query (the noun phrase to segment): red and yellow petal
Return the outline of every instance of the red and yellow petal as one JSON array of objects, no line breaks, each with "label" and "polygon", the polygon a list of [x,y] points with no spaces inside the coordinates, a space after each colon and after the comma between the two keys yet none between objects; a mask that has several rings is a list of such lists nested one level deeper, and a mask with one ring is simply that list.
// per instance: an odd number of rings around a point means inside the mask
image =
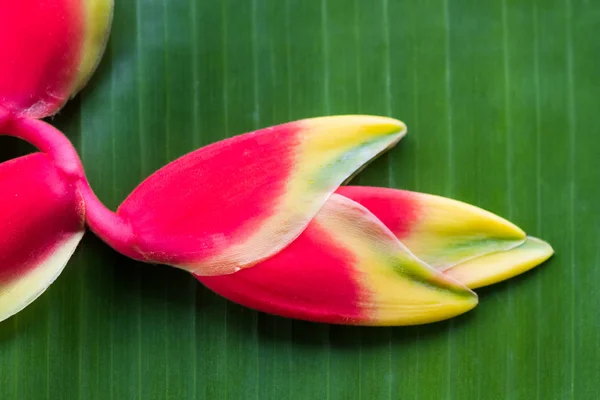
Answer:
[{"label": "red and yellow petal", "polygon": [[16,115],[41,118],[51,115],[58,111],[70,97],[83,87],[95,69],[105,47],[111,23],[113,0],[58,0],[50,1],[28,0],[5,0],[1,6],[0,24],[0,107]]},{"label": "red and yellow petal", "polygon": [[463,285],[416,259],[375,216],[362,206],[342,196],[333,194],[299,238],[278,254],[251,268],[229,275],[197,278],[213,291],[235,302],[265,312],[282,316],[318,322],[341,324],[376,325],[410,325],[434,322],[452,317],[472,309],[477,303],[477,296]]},{"label": "red and yellow petal", "polygon": [[375,215],[419,258],[436,269],[449,273],[471,288],[498,282],[519,274],[540,264],[553,254],[553,250],[548,244],[537,239],[527,238],[525,233],[518,227],[494,214],[465,203],[438,196],[393,189],[369,187],[341,187],[335,192],[361,204],[367,208]]},{"label": "red and yellow petal", "polygon": [[161,169],[147,179],[126,199],[117,212],[120,218],[130,224],[135,240],[132,251],[145,261],[170,265],[185,269],[200,275],[222,275],[249,267],[275,254],[297,238],[336,188],[355,171],[400,140],[407,130],[403,123],[389,118],[366,116],[339,116],[303,120],[256,131],[213,144],[184,156]]},{"label": "red and yellow petal", "polygon": [[0,224],[3,228],[0,234],[0,321],[8,318],[21,310],[42,294],[61,272],[84,234],[84,208],[72,185],[65,181],[63,177],[44,154],[37,153],[0,164]]},{"label": "red and yellow petal", "polygon": [[549,244],[539,239],[532,237],[527,237],[524,243],[509,250],[503,251],[495,252],[470,260],[447,269],[444,273],[463,283],[470,288],[474,289],[494,284],[506,280],[523,273],[539,265],[548,259],[553,255],[554,251]]}]

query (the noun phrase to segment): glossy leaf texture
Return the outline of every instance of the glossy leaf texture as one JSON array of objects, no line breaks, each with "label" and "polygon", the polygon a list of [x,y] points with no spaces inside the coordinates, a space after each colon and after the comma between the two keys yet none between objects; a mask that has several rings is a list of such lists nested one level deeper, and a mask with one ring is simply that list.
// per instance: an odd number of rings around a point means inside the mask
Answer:
[{"label": "glossy leaf texture", "polygon": [[[117,254],[89,234],[59,279],[36,302],[0,326],[0,381],[3,399],[63,398],[68,399],[363,399],[596,399],[600,350],[597,334],[600,272],[597,244],[600,239],[597,177],[600,40],[597,34],[600,6],[596,1],[572,0],[475,1],[335,0],[116,1],[113,27],[106,57],[87,88],[52,121],[78,146],[93,188],[101,199],[115,210],[140,182],[171,161],[210,143],[244,132],[315,116],[349,114],[385,115],[405,121],[409,133],[394,149],[364,170],[351,184],[394,188],[444,196],[482,208],[509,220],[528,234],[551,242],[556,254],[543,265],[507,282],[476,290],[480,304],[464,316],[420,327],[378,328],[343,327],[294,321],[251,311],[213,294],[185,271],[135,262]],[[1,137],[0,152],[4,161],[30,149]]]}]

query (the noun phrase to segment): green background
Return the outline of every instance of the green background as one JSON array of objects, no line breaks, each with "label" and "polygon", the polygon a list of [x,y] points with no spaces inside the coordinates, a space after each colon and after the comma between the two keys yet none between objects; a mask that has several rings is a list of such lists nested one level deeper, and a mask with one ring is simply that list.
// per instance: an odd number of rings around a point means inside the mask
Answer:
[{"label": "green background", "polygon": [[[52,121],[78,146],[92,185],[101,199],[114,209],[145,176],[186,152],[228,136],[295,119],[330,114],[365,113],[395,116],[408,124],[409,136],[357,178],[357,183],[390,186],[439,194],[466,201],[500,214],[554,245],[556,256],[535,271],[479,292],[481,304],[472,312],[449,321],[421,327],[373,328],[341,327],[298,322],[257,313],[214,296],[184,272],[128,261],[89,233],[62,276],[36,303],[0,325],[0,396],[3,400],[54,399],[283,399],[597,399],[600,388],[600,289],[600,218],[597,161],[600,151],[600,2],[591,0],[310,0],[117,0],[113,31],[106,56],[89,86]],[[2,139],[3,160],[29,150],[24,144]]]}]

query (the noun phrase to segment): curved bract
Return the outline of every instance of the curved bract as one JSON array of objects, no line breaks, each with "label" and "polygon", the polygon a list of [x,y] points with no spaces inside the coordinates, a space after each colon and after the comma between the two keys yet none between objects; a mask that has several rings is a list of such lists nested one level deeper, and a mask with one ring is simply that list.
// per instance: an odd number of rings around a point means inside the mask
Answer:
[{"label": "curved bract", "polygon": [[438,269],[444,270],[472,258],[492,252],[506,250],[519,245],[525,240],[526,235],[521,229],[509,222],[491,213],[468,204],[438,196],[401,190],[371,187],[360,187],[353,186],[339,188],[337,193],[354,200],[367,208],[379,218],[419,258]]},{"label": "curved bract", "polygon": [[[166,264],[185,269],[200,275],[218,275],[232,273],[251,266],[277,253],[300,235],[334,190],[355,171],[400,140],[407,130],[402,122],[388,118],[367,116],[340,116],[303,120],[260,130],[215,143],[178,159],[155,173],[143,182],[119,208],[117,215],[130,225],[134,239],[128,246],[118,243],[126,254],[150,262]],[[97,230],[93,220],[90,226],[103,236],[101,228]],[[110,232],[105,232],[104,236],[110,244]]]},{"label": "curved bract", "polygon": [[522,273],[542,263],[553,254],[552,248],[541,240],[529,237],[520,229],[509,222],[487,211],[455,200],[421,193],[392,189],[369,187],[339,187],[299,238],[275,256],[247,270],[225,276],[196,278],[213,291],[240,304],[276,315],[330,323],[373,325],[407,325],[437,321],[465,312],[477,305],[476,297],[468,290],[502,281]]},{"label": "curved bract", "polygon": [[84,206],[82,201],[77,195],[74,185],[68,182],[45,154],[37,153],[28,156],[5,162],[0,165],[0,224],[3,228],[0,232],[0,320],[4,320],[24,308],[44,292],[49,285],[58,277],[83,235],[84,231]]},{"label": "curved bract", "polygon": [[266,312],[283,316],[327,323],[369,325],[413,325],[433,322],[449,318],[465,312],[476,306],[478,297],[462,284],[425,264],[409,252],[392,233],[368,210],[347,198],[334,193],[299,238],[277,255],[249,269],[229,275],[214,277],[196,277],[215,292],[241,304]]},{"label": "curved bract", "polygon": [[533,237],[527,237],[523,243],[516,247],[505,251],[492,252],[456,265],[444,271],[444,273],[462,282],[467,286],[474,289],[497,283],[511,278],[521,274],[541,264],[553,255],[554,251],[550,245],[544,241]]},{"label": "curved bract", "polygon": [[111,21],[113,0],[55,0],[51,1],[29,0],[0,0],[0,85],[0,106],[14,114],[34,118],[42,118],[56,113],[70,97],[83,87],[95,69],[105,47]]},{"label": "curved bract", "polygon": [[552,247],[541,240],[527,236],[521,229],[503,218],[477,207],[458,201],[439,196],[394,189],[370,187],[341,187],[335,192],[359,203],[367,208],[378,218],[419,258],[433,267],[455,277],[473,289],[502,281],[522,273],[542,263],[554,253]]}]

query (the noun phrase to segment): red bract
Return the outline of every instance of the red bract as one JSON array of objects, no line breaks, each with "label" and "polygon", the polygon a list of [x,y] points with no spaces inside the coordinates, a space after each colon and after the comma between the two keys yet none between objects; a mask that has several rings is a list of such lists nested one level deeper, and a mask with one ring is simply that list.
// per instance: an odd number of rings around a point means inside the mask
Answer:
[{"label": "red bract", "polygon": [[404,124],[388,118],[364,116],[318,118],[290,123],[242,135],[216,143],[182,157],[158,171],[143,182],[118,209],[116,221],[129,226],[131,234],[127,241],[114,237],[115,230],[106,214],[96,219],[94,213],[89,214],[90,227],[109,243],[127,255],[145,261],[172,265],[200,275],[222,275],[249,267],[275,254],[298,237],[334,190],[355,171],[377,155],[397,142],[405,133]]},{"label": "red bract", "polygon": [[31,118],[41,118],[54,114],[85,84],[96,67],[105,46],[112,14],[112,0],[20,0],[3,2],[0,11],[0,52],[2,59],[0,66],[0,134],[16,136],[27,140],[44,152],[0,164],[0,225],[2,229],[0,237],[0,320],[7,318],[25,307],[44,291],[61,272],[83,235],[85,218],[85,205],[77,189],[84,177],[80,162],[67,139],[47,124]]},{"label": "red bract", "polygon": [[112,11],[112,0],[55,0],[51,1],[29,0],[3,1],[0,14],[0,52],[3,56],[3,61],[0,65],[0,104],[4,109],[19,115],[40,118],[53,114],[75,93],[86,83],[96,66],[107,40]]},{"label": "red bract", "polygon": [[0,225],[2,229],[0,236],[0,320],[6,319],[26,306],[36,298],[53,282],[63,269],[84,233],[84,207],[82,199],[78,197],[74,185],[70,183],[44,154],[37,153],[0,164]]},{"label": "red bract", "polygon": [[369,211],[350,199],[333,194],[300,237],[277,255],[254,267],[231,275],[215,277],[197,277],[200,281],[216,292],[234,301],[264,311],[285,316],[321,322],[366,325],[411,325],[432,322],[458,315],[477,306],[477,296],[463,285],[432,268],[418,259]]},{"label": "red bract", "polygon": [[0,240],[0,318],[7,318],[31,302],[58,276],[83,234],[84,222],[113,248],[127,256],[144,262],[165,264],[188,271],[215,292],[241,304],[273,314],[319,322],[364,325],[414,325],[442,320],[468,311],[477,305],[477,295],[470,289],[502,281],[536,266],[552,254],[550,246],[497,216],[466,204],[436,196],[383,188],[339,187],[376,157],[393,146],[406,134],[406,126],[398,120],[373,116],[341,116],[306,119],[243,134],[194,151],[165,166],[142,182],[114,213],[105,207],[91,190],[76,151],[66,137],[47,123],[35,119],[53,114],[87,81],[103,51],[113,3],[109,0],[24,0],[7,3],[0,14],[0,52],[11,57],[0,66],[0,132],[27,140],[43,152],[0,164],[0,222],[4,228]]}]

